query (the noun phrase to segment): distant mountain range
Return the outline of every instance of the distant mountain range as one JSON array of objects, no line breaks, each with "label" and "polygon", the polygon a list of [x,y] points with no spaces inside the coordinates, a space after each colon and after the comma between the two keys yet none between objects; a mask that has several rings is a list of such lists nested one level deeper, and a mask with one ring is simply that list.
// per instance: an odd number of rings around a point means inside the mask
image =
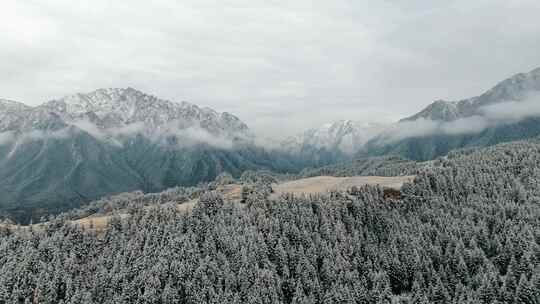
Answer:
[{"label": "distant mountain range", "polygon": [[318,129],[311,129],[295,137],[291,137],[281,143],[286,151],[302,154],[306,157],[314,157],[323,153],[341,159],[352,154],[358,157],[389,155],[398,155],[415,160],[428,160],[445,154],[454,149],[475,146],[487,146],[506,141],[528,138],[540,135],[540,67],[527,73],[521,73],[504,80],[488,91],[478,96],[458,101],[437,100],[416,114],[402,119],[394,124],[374,124],[345,120],[327,124]]},{"label": "distant mountain range", "polygon": [[245,123],[230,113],[221,113],[185,102],[179,103],[160,99],[131,88],[119,89],[101,89],[85,94],[75,94],[34,107],[13,101],[0,99],[0,214],[8,214],[19,221],[36,220],[42,215],[61,211],[105,195],[134,190],[159,191],[172,186],[189,185],[212,180],[219,174],[226,171],[236,176],[249,169],[266,169],[280,171],[298,171],[306,167],[322,166],[357,157],[388,155],[397,155],[414,160],[429,160],[458,148],[491,145],[506,141],[528,138],[540,135],[540,68],[527,73],[518,74],[503,81],[479,96],[459,101],[436,101],[418,113],[392,124],[364,123],[348,120],[330,123],[283,140],[276,148],[267,149],[256,144],[257,140]]},{"label": "distant mountain range", "polygon": [[[12,101],[0,100],[0,112],[2,116],[0,123],[0,132],[11,131],[17,133],[36,130],[49,131],[59,130],[71,125],[85,130],[84,124],[79,124],[84,121],[89,130],[92,126],[94,132],[101,132],[105,135],[113,135],[132,131],[157,132],[164,134],[169,131],[173,132],[178,129],[197,128],[216,136],[232,139],[236,137],[247,138],[251,137],[248,127],[235,116],[225,112],[220,113],[208,108],[202,108],[186,102],[178,103],[160,99],[143,93],[132,88],[124,89],[100,89],[87,94],[78,94],[51,101],[36,107],[31,107]],[[141,130],[135,130],[136,125]]]}]

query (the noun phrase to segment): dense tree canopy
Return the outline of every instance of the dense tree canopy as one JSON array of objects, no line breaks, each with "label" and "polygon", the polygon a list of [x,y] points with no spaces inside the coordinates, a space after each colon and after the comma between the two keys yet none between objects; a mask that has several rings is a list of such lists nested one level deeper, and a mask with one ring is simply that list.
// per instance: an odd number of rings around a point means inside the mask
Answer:
[{"label": "dense tree canopy", "polygon": [[182,213],[167,204],[156,204],[152,207],[132,206],[132,216],[126,219],[114,218],[102,233],[81,230],[58,218],[42,231],[0,231],[0,303],[481,303],[540,303],[540,145],[532,142],[518,142],[476,151],[461,151],[439,160],[421,171],[413,183],[404,185],[400,199],[385,198],[383,188],[363,187],[350,192],[308,197],[283,196],[276,200],[268,200],[268,193],[255,186],[242,205],[226,202],[217,193],[205,193],[192,213]]}]

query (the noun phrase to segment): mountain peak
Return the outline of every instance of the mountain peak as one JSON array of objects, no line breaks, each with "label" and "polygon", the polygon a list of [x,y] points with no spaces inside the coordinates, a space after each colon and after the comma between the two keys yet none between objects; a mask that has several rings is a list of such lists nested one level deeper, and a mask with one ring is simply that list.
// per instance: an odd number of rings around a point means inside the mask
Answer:
[{"label": "mountain peak", "polygon": [[362,149],[365,144],[370,139],[381,132],[386,127],[382,124],[372,123],[363,123],[350,120],[339,120],[335,122],[325,124],[318,128],[310,129],[296,136],[288,138],[282,143],[282,147],[286,150],[293,152],[301,152],[306,149],[317,149],[338,150],[345,153],[350,154],[354,153]]},{"label": "mountain peak", "polygon": [[434,120],[449,121],[457,119],[459,115],[458,107],[456,102],[452,102],[441,100],[436,100],[420,112],[412,116],[403,119],[400,121],[412,121],[420,119]]},{"label": "mountain peak", "polygon": [[212,109],[206,107],[202,108],[196,105],[186,102],[174,102],[156,97],[128,86],[127,88],[105,88],[86,93],[79,93],[48,102],[45,106],[54,112],[58,113],[67,120],[75,120],[84,118],[91,114],[94,122],[103,127],[109,126],[118,127],[135,123],[141,123],[150,129],[175,126],[175,128],[183,128],[197,125],[214,134],[242,132],[248,132],[248,127],[235,116],[228,113],[219,113]]},{"label": "mountain peak", "polygon": [[527,98],[532,94],[536,94],[540,92],[540,68],[538,68],[526,73],[518,73],[500,82],[495,86],[480,96],[478,98],[475,102],[475,106],[478,107],[504,102],[515,101],[521,101]]},{"label": "mountain peak", "polygon": [[126,88],[102,88],[86,93],[77,93],[53,100],[36,107],[30,107],[23,104],[7,100],[0,100],[0,131],[8,131],[13,130],[26,131],[34,129],[56,129],[64,125],[71,125],[92,124],[103,131],[110,128],[112,133],[117,128],[132,127],[143,128],[144,132],[153,133],[167,130],[174,133],[187,128],[200,128],[216,136],[248,138],[250,135],[248,126],[235,116],[227,112],[219,113],[212,109],[206,107],[202,108],[196,105],[186,102],[177,103],[150,95],[131,87]]}]

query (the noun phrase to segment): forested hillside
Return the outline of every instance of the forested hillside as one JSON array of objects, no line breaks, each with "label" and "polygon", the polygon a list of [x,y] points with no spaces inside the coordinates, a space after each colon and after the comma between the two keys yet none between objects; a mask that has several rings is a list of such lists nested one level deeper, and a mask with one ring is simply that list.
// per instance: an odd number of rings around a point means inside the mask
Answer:
[{"label": "forested hillside", "polygon": [[422,168],[425,164],[395,156],[386,156],[382,157],[362,157],[336,164],[324,166],[317,168],[307,168],[301,171],[299,175],[301,177],[309,177],[325,175],[334,176],[351,176],[360,175],[365,176],[369,175],[382,176],[389,176],[412,175]]},{"label": "forested hillside", "polygon": [[387,199],[379,187],[367,187],[329,195],[305,197],[283,196],[276,201],[268,199],[268,189],[260,179],[241,207],[228,202],[212,191],[202,194],[200,202],[191,213],[181,213],[166,205],[157,205],[153,208],[131,208],[131,218],[113,220],[104,232],[83,231],[58,219],[52,221],[44,231],[13,231],[5,228],[0,237],[0,303],[392,303],[540,303],[540,144],[536,142],[517,142],[484,149],[456,152],[419,171],[414,183],[404,185],[400,199]]}]

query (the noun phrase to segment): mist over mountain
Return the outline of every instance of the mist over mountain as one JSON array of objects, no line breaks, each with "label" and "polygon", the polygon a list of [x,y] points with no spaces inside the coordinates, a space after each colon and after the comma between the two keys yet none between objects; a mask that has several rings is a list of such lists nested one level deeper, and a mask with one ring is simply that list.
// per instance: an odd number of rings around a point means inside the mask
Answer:
[{"label": "mist over mountain", "polygon": [[19,220],[38,219],[42,215],[61,211],[107,194],[138,190],[155,191],[178,185],[194,185],[200,182],[211,181],[222,172],[228,172],[236,176],[249,169],[297,170],[298,166],[285,157],[281,158],[279,153],[270,154],[253,144],[253,136],[246,124],[232,114],[220,113],[208,108],[202,108],[186,102],[176,103],[145,94],[132,88],[122,89],[101,89],[85,94],[72,95],[33,107],[10,101],[0,101],[0,191],[3,195],[0,201],[0,210],[13,215]]},{"label": "mist over mountain", "polygon": [[0,127],[0,132],[12,132],[20,134],[36,131],[51,132],[58,131],[70,126],[90,134],[97,138],[105,140],[124,135],[140,134],[155,139],[175,135],[185,135],[177,134],[178,130],[183,130],[187,139],[198,140],[202,143],[213,145],[213,139],[240,140],[248,140],[252,137],[247,126],[235,116],[225,112],[220,113],[208,108],[202,108],[186,102],[176,103],[145,94],[132,88],[125,89],[100,89],[87,94],[78,94],[51,101],[36,107],[29,107],[15,102],[5,103],[0,109],[4,118]]},{"label": "mist over mountain", "polygon": [[478,96],[459,101],[446,101],[438,100],[416,114],[401,120],[368,142],[367,149],[369,155],[376,155],[397,154],[414,160],[428,160],[447,153],[453,149],[472,146],[487,146],[502,142],[533,137],[540,133],[540,67],[527,73],[517,74],[499,83],[491,89]]},{"label": "mist over mountain", "polygon": [[332,123],[328,123],[318,128],[310,129],[296,136],[288,138],[282,142],[282,147],[286,150],[296,153],[300,153],[310,149],[317,149],[336,150],[346,154],[352,154],[363,148],[366,143],[373,137],[378,134],[388,126],[375,123],[364,123],[356,121],[346,120],[341,120]]},{"label": "mist over mountain", "polygon": [[343,120],[321,126],[320,128],[310,129],[294,137],[287,138],[281,145],[285,151],[313,158],[324,154],[337,160],[344,159],[351,155],[364,156],[375,156],[395,154],[414,160],[428,160],[447,153],[453,149],[470,146],[485,146],[507,141],[533,137],[540,134],[540,127],[537,123],[540,112],[540,67],[527,73],[517,74],[501,82],[481,95],[458,101],[437,100],[417,113],[390,124],[365,123],[348,120]]},{"label": "mist over mountain", "polygon": [[482,110],[487,106],[491,106],[497,104],[511,102],[520,102],[529,100],[531,96],[540,93],[540,68],[537,68],[527,73],[519,73],[499,83],[489,90],[479,96],[474,97],[458,101],[444,101],[442,100],[436,101],[418,113],[400,121],[414,121],[422,118],[432,120],[439,120],[450,121],[472,116],[484,114]]}]

